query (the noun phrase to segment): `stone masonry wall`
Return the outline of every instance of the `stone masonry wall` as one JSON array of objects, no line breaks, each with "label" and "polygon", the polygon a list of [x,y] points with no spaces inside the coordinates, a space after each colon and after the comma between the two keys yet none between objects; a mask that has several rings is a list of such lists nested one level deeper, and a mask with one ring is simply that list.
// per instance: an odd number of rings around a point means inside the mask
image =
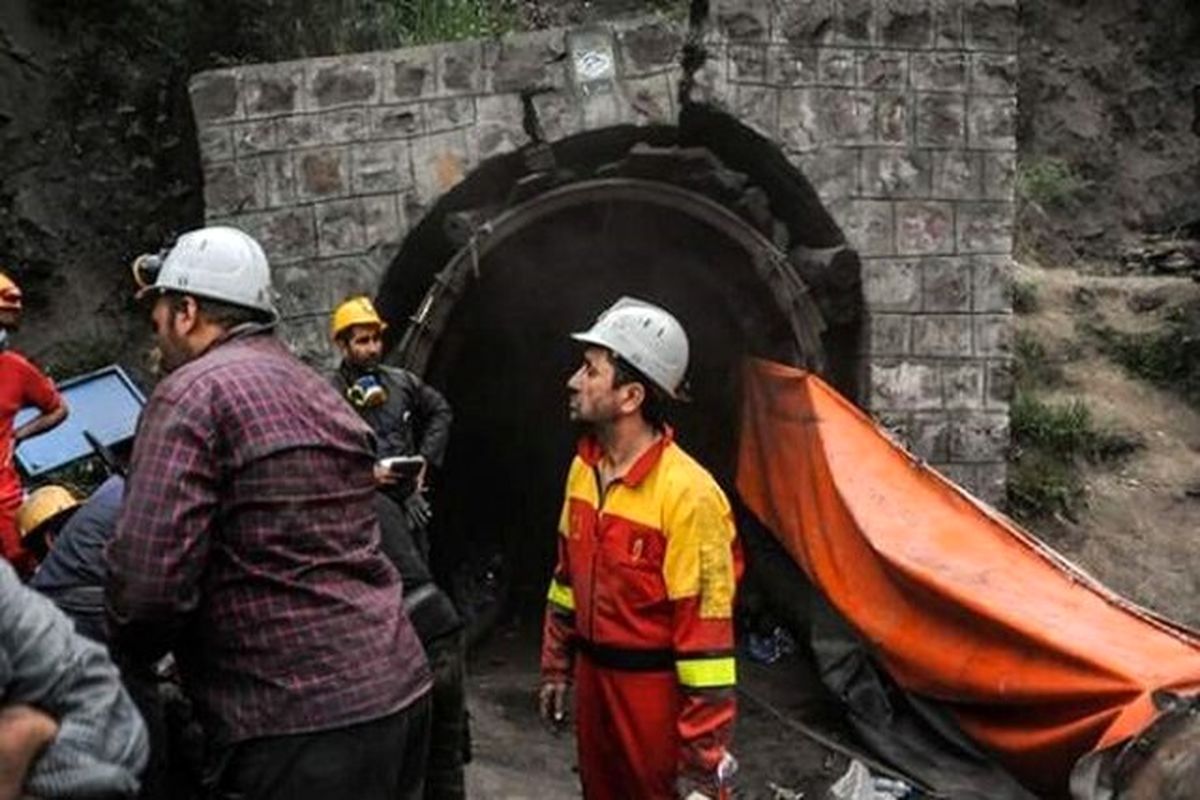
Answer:
[{"label": "stone masonry wall", "polygon": [[[1017,0],[719,0],[705,38],[710,60],[696,73],[692,99],[718,105],[775,142],[808,178],[862,259],[868,330],[864,336],[869,409],[918,454],[990,500],[1002,495],[1010,383],[1011,265],[1015,160]],[[526,144],[520,91],[538,89],[534,103],[550,140],[620,124],[672,123],[678,114],[679,56],[687,31],[684,22],[645,17],[569,31],[559,30],[393,51],[205,72],[192,79],[191,91],[205,173],[208,221],[240,225],[261,239],[274,265],[289,337],[310,358],[326,353],[326,312],[349,291],[373,291],[403,240],[429,207],[483,161]]]}]

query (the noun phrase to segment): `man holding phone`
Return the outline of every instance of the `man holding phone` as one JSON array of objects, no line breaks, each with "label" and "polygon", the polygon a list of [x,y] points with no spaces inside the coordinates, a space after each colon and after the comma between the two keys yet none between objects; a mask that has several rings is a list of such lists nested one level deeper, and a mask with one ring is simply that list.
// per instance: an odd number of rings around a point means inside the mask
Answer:
[{"label": "man holding phone", "polygon": [[404,507],[415,536],[427,557],[428,549],[423,532],[431,518],[431,509],[424,495],[428,466],[440,467],[444,457],[452,418],[451,407],[442,395],[411,372],[381,364],[385,324],[368,297],[360,296],[347,299],[335,310],[331,322],[331,335],[343,358],[333,378],[333,384],[378,436],[380,461],[376,470],[377,481],[385,492]]}]

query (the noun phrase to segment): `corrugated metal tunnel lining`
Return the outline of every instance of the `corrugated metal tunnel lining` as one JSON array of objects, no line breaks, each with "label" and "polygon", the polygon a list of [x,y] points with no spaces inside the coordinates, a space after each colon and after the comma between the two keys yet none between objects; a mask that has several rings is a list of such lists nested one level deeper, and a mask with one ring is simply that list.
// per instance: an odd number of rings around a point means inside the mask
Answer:
[{"label": "corrugated metal tunnel lining", "polygon": [[[444,392],[456,410],[455,425],[445,469],[438,482],[434,561],[444,580],[476,576],[500,562],[521,604],[540,603],[551,566],[563,480],[576,435],[567,419],[565,381],[579,356],[567,333],[587,326],[599,311],[621,295],[632,294],[661,303],[678,315],[691,336],[691,404],[678,408],[675,416],[680,439],[727,487],[731,487],[741,359],[750,353],[822,370],[826,364],[823,313],[777,242],[787,238],[785,223],[745,203],[761,196],[740,176],[728,172],[709,152],[641,146],[597,172],[608,177],[546,182],[548,188],[499,211],[475,213],[468,208],[441,214],[442,237],[467,239],[432,280],[424,299],[406,311],[412,321],[390,360],[411,367]],[[406,289],[395,278],[406,257],[402,252],[379,297],[386,314],[395,320]]]}]

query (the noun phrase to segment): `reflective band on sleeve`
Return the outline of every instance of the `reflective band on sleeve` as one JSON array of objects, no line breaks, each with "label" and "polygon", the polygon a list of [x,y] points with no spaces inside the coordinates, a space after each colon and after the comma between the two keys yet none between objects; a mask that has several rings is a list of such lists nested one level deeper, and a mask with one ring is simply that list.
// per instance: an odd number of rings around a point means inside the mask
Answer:
[{"label": "reflective band on sleeve", "polygon": [[569,611],[574,611],[575,607],[574,599],[572,589],[559,583],[557,580],[552,579],[550,583],[549,590],[547,596],[549,601]]},{"label": "reflective band on sleeve", "polygon": [[728,687],[736,685],[736,664],[735,657],[725,657],[676,660],[676,670],[680,684],[685,687],[699,689]]}]

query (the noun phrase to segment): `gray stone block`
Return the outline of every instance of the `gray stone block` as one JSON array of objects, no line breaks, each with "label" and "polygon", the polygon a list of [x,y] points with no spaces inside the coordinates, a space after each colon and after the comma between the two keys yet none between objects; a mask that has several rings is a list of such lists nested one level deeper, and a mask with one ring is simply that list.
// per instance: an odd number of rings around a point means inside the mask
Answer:
[{"label": "gray stone block", "polygon": [[877,138],[875,99],[877,93],[863,90],[817,89],[814,94],[816,104],[815,108],[820,142],[824,144],[847,145],[873,144]]},{"label": "gray stone block", "polygon": [[976,312],[991,313],[1012,313],[1014,264],[1009,256],[976,256],[970,260],[973,285],[973,308]]},{"label": "gray stone block", "polygon": [[369,250],[390,249],[402,242],[407,232],[398,196],[394,194],[382,195],[362,198],[362,220],[365,244]]},{"label": "gray stone block", "polygon": [[484,42],[483,55],[485,67],[491,74],[491,90],[498,93],[519,92],[530,89],[547,88],[563,89],[568,86],[567,73],[568,52],[563,32],[551,30],[525,34]]},{"label": "gray stone block", "polygon": [[984,407],[985,368],[981,362],[947,362],[942,365],[942,377],[945,405],[948,410],[978,410]]},{"label": "gray stone block", "polygon": [[986,361],[986,392],[985,401],[988,409],[1007,409],[1013,399],[1015,388],[1012,359],[994,359]]},{"label": "gray stone block", "polygon": [[954,93],[928,93],[916,95],[916,132],[917,144],[921,146],[946,147],[959,147],[965,143],[966,131],[966,95]]},{"label": "gray stone block", "polygon": [[927,0],[879,0],[878,19],[879,40],[884,46],[902,47],[918,49],[931,47],[934,40],[934,15]]},{"label": "gray stone block", "polygon": [[261,243],[271,263],[274,267],[314,257],[316,253],[316,241],[314,217],[310,205],[239,217],[238,224]]},{"label": "gray stone block", "polygon": [[968,56],[962,53],[939,51],[913,53],[911,59],[911,79],[913,87],[923,91],[940,91],[963,92],[968,88]]},{"label": "gray stone block", "polygon": [[313,109],[326,109],[349,105],[361,105],[379,102],[380,92],[379,68],[376,59],[366,56],[331,60],[318,60],[309,64],[308,95],[311,99],[309,107]]},{"label": "gray stone block", "polygon": [[664,75],[656,75],[647,77],[622,80],[617,87],[628,109],[624,115],[638,125],[655,124],[670,124],[676,121],[675,102],[675,90],[668,76]]},{"label": "gray stone block", "polygon": [[983,197],[990,199],[1012,201],[1014,197],[1016,177],[1017,158],[1015,152],[1002,152],[990,151],[982,153],[982,159],[984,170]]},{"label": "gray stone block", "polygon": [[1008,357],[1012,350],[1013,331],[1012,326],[1012,316],[1008,314],[990,314],[974,316],[976,356],[985,357]]},{"label": "gray stone block", "polygon": [[911,98],[909,94],[890,91],[881,91],[876,93],[876,123],[879,143],[885,145],[902,145],[911,143],[913,139],[911,120],[914,118],[911,109]]},{"label": "gray stone block", "polygon": [[1007,463],[1003,461],[994,461],[976,465],[976,475],[974,493],[977,498],[995,507],[1000,507],[1006,498],[1007,480]]},{"label": "gray stone block", "polygon": [[265,206],[272,208],[286,207],[295,204],[297,197],[297,188],[294,159],[290,153],[278,153],[258,157],[256,169],[260,172],[265,183]]},{"label": "gray stone block", "polygon": [[835,44],[846,44],[860,46],[870,44],[875,38],[876,17],[873,0],[839,0],[833,40]]},{"label": "gray stone block", "polygon": [[397,192],[412,185],[411,163],[408,144],[403,141],[383,141],[362,144],[352,150],[352,170],[351,181],[352,191],[356,194],[376,194],[386,192]]},{"label": "gray stone block", "polygon": [[425,133],[438,133],[474,125],[476,121],[475,99],[471,97],[450,97],[430,101],[424,104]]},{"label": "gray stone block", "polygon": [[204,182],[204,196],[206,212],[212,215],[222,216],[247,212],[263,208],[265,204],[265,179],[255,163],[230,162],[225,164],[215,165],[206,170]]},{"label": "gray stone block", "polygon": [[962,7],[963,0],[929,0],[933,12],[935,33],[934,38],[935,47],[939,49],[962,49],[964,42],[964,29]]},{"label": "gray stone block", "polygon": [[989,94],[1013,97],[1017,94],[1018,60],[1016,54],[976,53],[971,56],[971,74],[970,91],[975,94]]},{"label": "gray stone block", "polygon": [[1014,151],[1016,147],[1017,101],[1015,97],[972,97],[969,102],[968,119],[968,143],[974,148]]},{"label": "gray stone block", "polygon": [[601,93],[589,94],[581,99],[580,106],[582,113],[582,124],[584,130],[598,130],[632,122],[633,113],[620,94],[612,90]]},{"label": "gray stone block", "polygon": [[664,20],[658,20],[618,31],[616,36],[622,61],[622,74],[627,77],[643,76],[676,68],[679,64],[684,38],[684,31],[680,25]]},{"label": "gray stone block", "polygon": [[[439,93],[444,95],[477,94],[485,90],[484,73],[482,69],[482,44],[478,41],[464,41],[442,45],[435,51],[434,56]],[[408,95],[421,94],[424,88],[424,80],[422,76],[420,86],[408,86]]]},{"label": "gray stone block", "polygon": [[484,160],[493,156],[514,151],[528,142],[528,138],[523,129],[523,105],[518,95],[507,94],[486,96],[478,98],[476,111],[479,122],[476,134],[480,158]]},{"label": "gray stone block", "polygon": [[928,312],[969,312],[972,308],[972,279],[970,267],[966,260],[958,257],[928,258],[921,261],[922,286],[922,309]]},{"label": "gray stone block", "polygon": [[765,42],[770,38],[772,9],[770,0],[714,0],[710,12],[716,23],[717,28],[729,41],[742,41]]},{"label": "gray stone block", "polygon": [[956,486],[970,494],[975,495],[978,474],[976,465],[971,464],[938,462],[929,465],[944,478]]},{"label": "gray stone block", "polygon": [[847,198],[859,195],[858,175],[860,151],[856,149],[832,147],[789,156],[789,160],[808,180],[820,197],[827,202],[835,198]]},{"label": "gray stone block", "polygon": [[546,135],[552,141],[557,141],[580,132],[584,130],[584,121],[582,109],[570,94],[555,91],[537,95],[534,99],[533,103]]},{"label": "gray stone block", "polygon": [[285,150],[293,150],[317,146],[325,143],[325,132],[320,122],[321,117],[317,115],[297,115],[282,117],[276,120],[277,139],[279,147]]},{"label": "gray stone block", "polygon": [[806,153],[815,151],[822,143],[817,114],[815,108],[815,89],[785,89],[780,93],[779,102],[778,142],[784,150],[791,153]]},{"label": "gray stone block", "polygon": [[904,89],[909,83],[909,55],[906,51],[894,50],[856,50],[858,81],[862,87],[872,89]]},{"label": "gray stone block", "polygon": [[1009,52],[1016,52],[1019,36],[1018,5],[1017,0],[965,0],[965,36],[968,49],[976,50],[995,50]]},{"label": "gray stone block", "polygon": [[912,349],[913,355],[927,357],[969,357],[972,353],[972,317],[968,315],[920,315],[913,318]]},{"label": "gray stone block", "polygon": [[818,82],[825,86],[853,87],[858,83],[856,55],[857,51],[843,48],[821,48],[818,52]]},{"label": "gray stone block", "polygon": [[[772,87],[762,86],[740,85],[735,87],[732,108],[739,121],[767,137],[773,139],[779,134],[781,121],[780,91]],[[785,141],[785,146],[789,143]]]},{"label": "gray stone block", "polygon": [[810,86],[817,82],[818,48],[793,45],[779,45],[768,48],[767,78],[769,83],[783,87],[796,86]]},{"label": "gray stone block", "polygon": [[837,28],[837,8],[834,0],[789,0],[789,2],[778,3],[773,30],[775,40],[802,47],[829,44],[833,42]]},{"label": "gray stone block", "polygon": [[922,281],[919,263],[913,260],[900,260],[880,258],[863,258],[862,263],[862,275],[864,302],[871,313],[888,311],[907,312],[917,311],[920,307]]},{"label": "gray stone block", "polygon": [[297,154],[297,196],[303,199],[315,199],[336,197],[348,194],[350,190],[349,173],[349,151],[345,148],[329,148]]},{"label": "gray stone block", "polygon": [[869,319],[868,338],[866,351],[870,356],[889,357],[908,355],[911,351],[911,316],[903,314],[871,313]]},{"label": "gray stone block", "polygon": [[906,412],[883,411],[875,416],[875,420],[894,441],[901,446],[911,450],[913,438],[913,414]]},{"label": "gray stone block", "polygon": [[370,108],[369,113],[369,124],[372,137],[378,139],[413,138],[423,134],[425,130],[424,104],[404,104]]},{"label": "gray stone block", "polygon": [[970,463],[995,462],[1003,459],[1007,451],[1010,439],[1008,414],[999,413],[977,412],[966,412],[951,416],[950,457],[953,461]]},{"label": "gray stone block", "polygon": [[1012,203],[990,202],[960,202],[957,211],[957,232],[958,252],[983,254],[1002,255],[1010,254],[1012,250],[1014,215]]},{"label": "gray stone block", "polygon": [[932,192],[933,196],[940,199],[980,199],[983,195],[983,186],[984,170],[980,153],[958,149],[936,150],[931,152],[933,181]]},{"label": "gray stone block", "polygon": [[247,118],[272,117],[302,111],[300,101],[304,74],[303,67],[293,64],[276,67],[261,67],[244,73],[242,80],[242,90]]},{"label": "gray stone block", "polygon": [[429,47],[420,47],[387,54],[381,66],[381,75],[385,84],[383,95],[383,103],[412,101],[433,94],[437,85],[436,59],[439,54],[448,55]]},{"label": "gray stone block", "polygon": [[193,113],[198,125],[203,126],[208,123],[234,119],[240,115],[238,80],[237,73],[232,71],[202,73],[192,78],[189,84],[189,91]]},{"label": "gray stone block", "polygon": [[941,374],[936,361],[925,361],[880,359],[871,361],[869,368],[871,408],[881,411],[911,410],[918,411],[938,410],[942,408]]},{"label": "gray stone block", "polygon": [[917,458],[927,462],[941,462],[949,459],[950,447],[950,425],[944,414],[917,413],[912,416],[911,427],[910,452]]},{"label": "gray stone block", "polygon": [[201,128],[197,131],[198,147],[202,164],[206,167],[211,164],[232,159],[234,155],[232,129],[226,125],[214,125]]},{"label": "gray stone block", "polygon": [[930,161],[928,152],[906,149],[867,149],[862,152],[862,184],[864,193],[872,197],[902,198],[929,197],[931,182]]},{"label": "gray stone block", "polygon": [[322,130],[322,141],[331,144],[338,144],[362,141],[370,137],[370,121],[369,110],[365,108],[346,108],[320,114],[319,123]]},{"label": "gray stone block", "polygon": [[832,199],[826,202],[831,214],[838,223],[848,242],[863,256],[887,256],[896,254],[893,205],[891,201],[853,199],[845,200]]},{"label": "gray stone block", "polygon": [[728,64],[728,78],[731,83],[765,84],[767,80],[768,49],[766,44],[734,44],[729,47],[727,56]]},{"label": "gray stone block", "polygon": [[417,139],[411,143],[411,152],[415,191],[422,205],[427,209],[443,195],[455,187],[475,166],[475,157],[469,139],[463,131],[453,131]]},{"label": "gray stone block", "polygon": [[897,252],[901,255],[949,254],[954,252],[954,209],[950,203],[931,201],[898,201],[896,205],[896,240]]},{"label": "gray stone block", "polygon": [[318,255],[324,257],[364,252],[367,246],[364,224],[363,201],[357,198],[342,200],[319,203],[315,208],[318,248]]}]

